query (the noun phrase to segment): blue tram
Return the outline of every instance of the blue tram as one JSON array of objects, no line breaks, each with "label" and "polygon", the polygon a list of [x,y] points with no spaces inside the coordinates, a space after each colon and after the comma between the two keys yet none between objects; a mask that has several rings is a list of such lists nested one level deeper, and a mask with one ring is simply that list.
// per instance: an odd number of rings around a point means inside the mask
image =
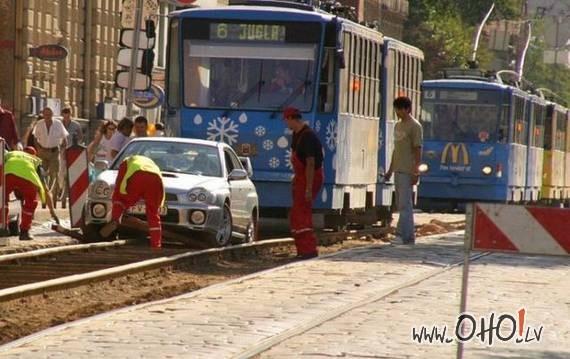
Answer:
[{"label": "blue tram", "polygon": [[420,206],[424,208],[461,208],[465,202],[474,201],[517,202],[539,200],[542,185],[543,149],[545,130],[546,101],[515,86],[505,84],[499,79],[492,79],[482,76],[423,81],[422,121],[424,128],[424,141],[421,184],[419,188]]},{"label": "blue tram", "polygon": [[[343,209],[368,209],[391,204],[391,194],[384,199],[376,193],[381,186],[379,167],[385,168],[386,144],[393,142],[384,118],[395,115],[383,103],[390,102],[382,92],[414,87],[414,96],[418,96],[422,68],[417,60],[399,55],[386,71],[384,49],[385,39],[381,33],[342,18],[325,13],[304,4],[267,1],[263,6],[247,3],[212,9],[191,9],[171,13],[167,72],[168,130],[172,135],[223,141],[231,145],[239,155],[250,157],[254,170],[253,180],[258,190],[262,215],[284,215],[291,204],[290,185],[291,174],[290,149],[291,134],[281,119],[281,110],[287,106],[295,106],[302,111],[303,117],[316,132],[324,146],[325,185],[313,207],[328,213],[340,214]],[[388,89],[383,82],[383,76],[400,76]],[[400,52],[408,48],[393,46]]]},{"label": "blue tram", "polygon": [[375,201],[385,207],[395,203],[394,197],[395,192],[394,183],[384,183],[383,175],[389,167],[394,145],[393,138],[394,129],[397,119],[393,106],[393,102],[396,97],[403,95],[408,96],[412,101],[412,116],[419,119],[421,107],[421,97],[422,69],[424,58],[423,52],[419,49],[396,39],[384,37],[382,64],[382,72],[383,80],[381,84],[382,98],[382,104],[380,114],[380,139],[378,161],[378,182]]}]

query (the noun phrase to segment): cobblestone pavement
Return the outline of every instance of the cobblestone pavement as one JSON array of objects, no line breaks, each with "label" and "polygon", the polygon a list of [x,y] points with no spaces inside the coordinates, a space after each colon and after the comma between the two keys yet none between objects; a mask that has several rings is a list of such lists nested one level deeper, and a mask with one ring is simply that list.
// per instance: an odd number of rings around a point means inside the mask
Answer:
[{"label": "cobblestone pavement", "polygon": [[[419,239],[416,247],[388,245],[356,249],[311,261],[300,262],[211,287],[175,298],[118,311],[60,327],[0,348],[0,357],[17,358],[79,358],[83,357],[132,358],[213,358],[246,357],[261,352],[261,357],[303,357],[404,358],[408,357],[431,358],[452,357],[456,351],[453,345],[422,345],[411,342],[411,326],[432,325],[453,325],[458,311],[461,267],[449,269],[446,265],[462,261],[462,235],[452,234]],[[501,344],[489,349],[477,344],[467,344],[466,357],[536,357],[568,358],[570,353],[568,282],[565,278],[569,265],[564,259],[491,255],[474,262],[470,279],[469,308],[476,315],[486,315],[491,311],[515,313],[523,305],[527,311],[526,326],[544,325],[542,343],[519,345]],[[275,345],[270,351],[262,351]]]}]

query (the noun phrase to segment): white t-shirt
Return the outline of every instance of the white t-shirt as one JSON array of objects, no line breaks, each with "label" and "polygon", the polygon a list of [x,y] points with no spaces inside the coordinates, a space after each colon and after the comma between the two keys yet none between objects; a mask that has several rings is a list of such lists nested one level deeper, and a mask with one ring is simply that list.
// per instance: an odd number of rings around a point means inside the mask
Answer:
[{"label": "white t-shirt", "polygon": [[110,140],[103,136],[103,137],[100,142],[95,155],[95,159],[98,160],[108,160],[108,161],[112,160],[111,155],[111,147],[110,149],[111,144],[112,136]]},{"label": "white t-shirt", "polygon": [[33,130],[33,134],[41,147],[49,149],[59,146],[64,138],[66,138],[69,134],[60,120],[56,119],[52,119],[52,124],[48,132],[46,124],[45,119],[41,119],[43,120],[38,121]]},{"label": "white t-shirt", "polygon": [[129,143],[130,139],[130,137],[128,137],[123,134],[119,131],[116,131],[110,140],[109,149],[109,156],[112,150],[119,152],[125,145]]}]

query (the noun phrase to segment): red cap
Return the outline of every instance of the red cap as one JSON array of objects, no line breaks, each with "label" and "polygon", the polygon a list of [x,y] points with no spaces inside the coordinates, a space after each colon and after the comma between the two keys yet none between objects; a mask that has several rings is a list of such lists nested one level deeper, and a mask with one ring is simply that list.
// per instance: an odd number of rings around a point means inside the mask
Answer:
[{"label": "red cap", "polygon": [[283,111],[283,117],[286,119],[292,116],[301,117],[301,113],[300,113],[299,109],[298,109],[294,107],[286,107]]},{"label": "red cap", "polygon": [[24,152],[25,152],[32,155],[36,156],[37,154],[37,152],[35,148],[31,146],[28,146],[24,148]]}]

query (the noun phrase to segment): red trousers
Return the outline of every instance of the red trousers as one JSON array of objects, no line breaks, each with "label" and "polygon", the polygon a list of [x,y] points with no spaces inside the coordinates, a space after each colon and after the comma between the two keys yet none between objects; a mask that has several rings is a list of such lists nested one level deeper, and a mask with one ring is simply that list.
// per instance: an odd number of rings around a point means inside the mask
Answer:
[{"label": "red trousers", "polygon": [[37,199],[38,193],[37,187],[32,183],[24,179],[14,175],[8,174],[5,179],[6,183],[5,202],[5,223],[8,223],[8,201],[10,193],[16,190],[22,203],[22,208],[20,228],[21,231],[28,231],[31,227],[33,216],[38,203]]},{"label": "red trousers", "polygon": [[315,170],[312,187],[312,201],[307,201],[305,197],[306,183],[305,170],[303,165],[294,154],[292,156],[292,161],[295,172],[295,176],[292,188],[292,206],[290,214],[290,223],[291,229],[298,255],[310,255],[318,253],[317,244],[317,240],[314,232],[312,220],[312,204],[320,190],[323,184],[323,169]]},{"label": "red trousers", "polygon": [[129,179],[126,188],[127,194],[121,194],[119,188],[125,173],[126,169],[122,171],[124,165],[121,165],[112,197],[113,202],[112,213],[112,220],[119,221],[124,211],[136,204],[139,200],[144,199],[146,210],[146,216],[149,227],[150,239],[150,244],[152,248],[160,248],[162,236],[161,221],[159,212],[164,192],[162,181],[158,175],[152,173],[140,171],[133,174]]}]

